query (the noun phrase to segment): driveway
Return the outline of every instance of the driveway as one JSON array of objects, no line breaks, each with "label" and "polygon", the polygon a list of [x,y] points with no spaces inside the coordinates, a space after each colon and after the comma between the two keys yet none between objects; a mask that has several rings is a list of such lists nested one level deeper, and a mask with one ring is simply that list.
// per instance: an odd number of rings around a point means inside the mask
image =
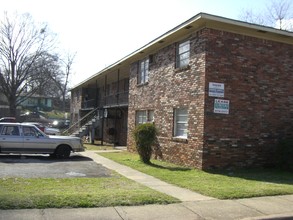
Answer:
[{"label": "driveway", "polygon": [[16,177],[29,178],[66,178],[85,177],[89,178],[104,177],[111,177],[111,170],[110,170],[95,162],[91,159],[87,157],[80,155],[77,153],[72,153],[69,159],[56,159],[49,157],[49,155],[11,155],[0,154],[0,178]]}]

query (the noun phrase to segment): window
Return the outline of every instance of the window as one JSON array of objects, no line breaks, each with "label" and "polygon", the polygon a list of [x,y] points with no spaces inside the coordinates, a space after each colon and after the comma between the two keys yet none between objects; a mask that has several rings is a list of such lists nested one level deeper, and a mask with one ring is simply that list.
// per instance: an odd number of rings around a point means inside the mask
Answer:
[{"label": "window", "polygon": [[24,136],[28,136],[39,137],[43,136],[39,131],[32,127],[23,126],[23,132]]},{"label": "window", "polygon": [[153,122],[154,120],[154,111],[152,110],[140,110],[136,112],[136,124],[142,124],[148,122]]},{"label": "window", "polygon": [[149,110],[148,113],[148,122],[154,122],[154,110]]},{"label": "window", "polygon": [[140,61],[139,63],[138,80],[138,84],[142,84],[148,82],[148,78],[149,66],[149,58],[147,58],[145,59]]},{"label": "window", "polygon": [[19,130],[18,126],[3,126],[3,129],[1,135],[8,135],[19,136]]},{"label": "window", "polygon": [[137,111],[136,114],[136,124],[142,124],[147,122],[147,111]]},{"label": "window", "polygon": [[174,112],[174,137],[185,138],[187,138],[188,128],[188,114],[187,109],[183,108],[181,109],[175,109]]},{"label": "window", "polygon": [[177,45],[177,51],[176,64],[176,68],[182,68],[188,66],[189,62],[190,54],[190,41],[188,40],[183,42],[182,42]]}]

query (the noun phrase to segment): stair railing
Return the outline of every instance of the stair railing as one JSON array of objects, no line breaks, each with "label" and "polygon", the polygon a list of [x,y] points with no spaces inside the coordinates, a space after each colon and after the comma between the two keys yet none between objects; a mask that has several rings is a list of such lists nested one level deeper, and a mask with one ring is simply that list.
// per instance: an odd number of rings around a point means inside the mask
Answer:
[{"label": "stair railing", "polygon": [[67,129],[62,132],[62,134],[69,134],[69,133],[71,134],[74,127],[74,131],[78,130],[91,120],[96,116],[96,111],[100,108],[98,107],[94,109],[88,113],[76,122],[73,124]]}]

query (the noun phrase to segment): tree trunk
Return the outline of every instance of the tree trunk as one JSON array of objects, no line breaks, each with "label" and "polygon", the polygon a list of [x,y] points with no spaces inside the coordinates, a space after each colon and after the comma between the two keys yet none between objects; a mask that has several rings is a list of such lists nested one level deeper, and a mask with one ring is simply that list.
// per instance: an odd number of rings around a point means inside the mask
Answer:
[{"label": "tree trunk", "polygon": [[15,98],[10,98],[9,101],[9,109],[10,115],[8,116],[13,117],[17,117],[17,113],[16,109],[17,111],[16,102]]},{"label": "tree trunk", "polygon": [[66,100],[64,92],[62,95],[62,108],[63,112],[66,112],[66,102],[65,104]]}]

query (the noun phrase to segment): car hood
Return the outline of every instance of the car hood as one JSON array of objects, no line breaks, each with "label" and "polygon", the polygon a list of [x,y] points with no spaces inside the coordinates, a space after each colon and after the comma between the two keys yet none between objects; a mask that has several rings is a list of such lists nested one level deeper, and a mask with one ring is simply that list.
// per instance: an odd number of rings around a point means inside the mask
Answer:
[{"label": "car hood", "polygon": [[49,139],[57,139],[62,140],[60,139],[65,140],[80,140],[80,138],[79,137],[65,136],[61,136],[51,135],[47,135],[51,138]]},{"label": "car hood", "polygon": [[60,132],[60,130],[56,128],[52,128],[46,127],[45,130],[47,131]]}]

